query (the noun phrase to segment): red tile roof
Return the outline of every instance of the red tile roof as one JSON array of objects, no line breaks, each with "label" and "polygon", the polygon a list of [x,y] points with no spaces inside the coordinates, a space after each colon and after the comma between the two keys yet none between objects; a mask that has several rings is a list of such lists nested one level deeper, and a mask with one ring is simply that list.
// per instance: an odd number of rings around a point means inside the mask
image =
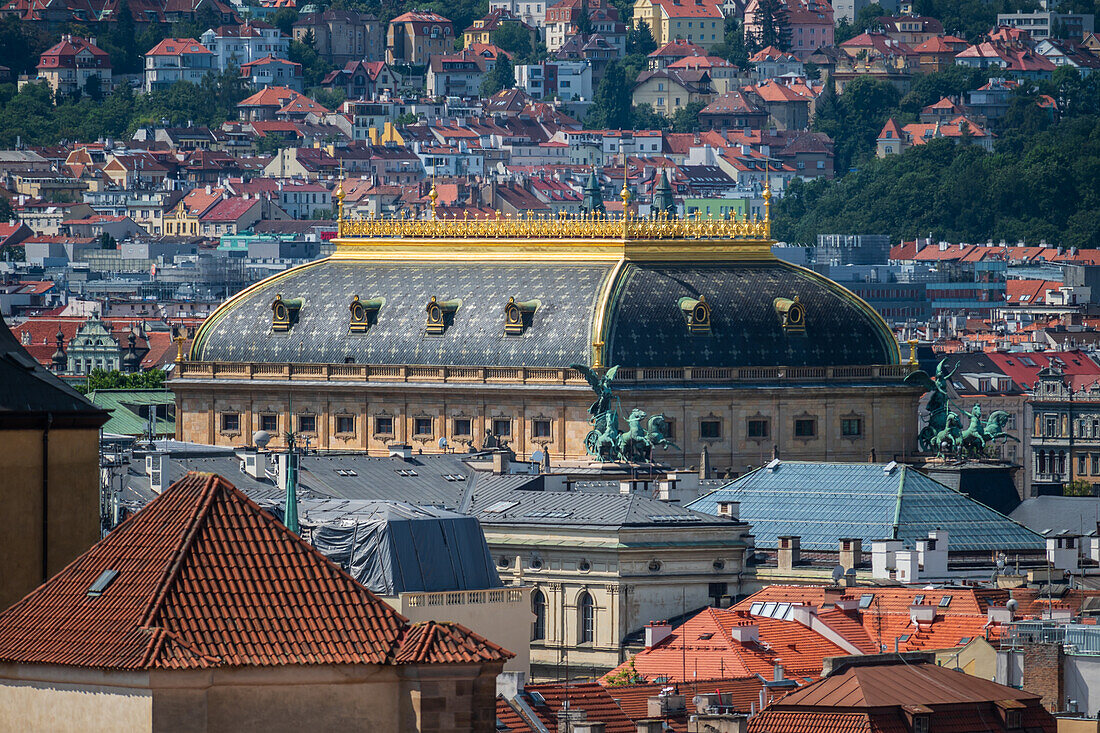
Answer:
[{"label": "red tile roof", "polygon": [[1003,723],[999,706],[1008,706],[1021,711],[1021,726],[1012,730],[1055,732],[1057,725],[1055,719],[1041,707],[1039,695],[1005,686],[925,661],[921,663],[889,663],[850,667],[803,689],[791,693],[750,720],[748,730],[752,733],[807,733],[849,731],[864,731],[878,733],[904,733],[911,730],[907,720],[913,708],[928,715],[931,730],[958,733],[985,733],[1008,730]]},{"label": "red tile roof", "polygon": [[557,715],[567,699],[571,708],[586,710],[588,720],[606,723],[606,733],[636,733],[636,726],[617,704],[611,691],[594,682],[579,682],[565,684],[555,683],[528,685],[525,690],[539,692],[545,701],[546,705],[531,705],[534,711],[545,725],[553,731],[558,728]]},{"label": "red tile roof", "polygon": [[144,55],[149,56],[179,56],[185,54],[208,54],[213,55],[211,51],[194,39],[188,38],[167,38],[160,42]]},{"label": "red tile roof", "polygon": [[[772,675],[775,664],[781,664],[791,677],[815,677],[820,674],[824,657],[845,655],[851,652],[798,622],[753,616],[730,609],[706,608],[675,629],[670,636],[658,644],[641,652],[602,678],[605,683],[625,669],[635,672],[648,680],[666,676],[670,681],[685,681],[683,675],[685,668],[689,677],[738,678],[755,674]],[[733,638],[733,627],[756,625],[761,643],[740,642]]]},{"label": "red tile roof", "polygon": [[[39,588],[0,615],[0,661],[131,670],[333,664],[378,664],[443,660],[502,661],[511,655],[461,627],[438,635],[435,627],[409,627],[408,621],[219,476],[192,472]],[[89,589],[108,569],[119,573],[98,596],[89,595]]]}]

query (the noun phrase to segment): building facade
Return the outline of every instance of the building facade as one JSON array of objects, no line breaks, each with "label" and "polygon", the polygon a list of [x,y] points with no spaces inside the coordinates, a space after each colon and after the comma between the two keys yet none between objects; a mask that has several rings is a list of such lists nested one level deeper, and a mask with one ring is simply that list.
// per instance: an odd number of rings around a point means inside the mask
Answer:
[{"label": "building facade", "polygon": [[182,440],[231,445],[261,427],[276,436],[289,429],[310,437],[313,446],[383,453],[395,441],[430,452],[484,445],[487,431],[522,456],[541,451],[556,460],[584,460],[590,435],[591,387],[571,365],[584,364],[599,372],[616,365],[615,386],[624,402],[664,417],[676,447],[656,457],[677,467],[695,462],[705,446],[716,466],[738,470],[781,451],[784,456],[845,461],[905,454],[914,450],[917,393],[900,382],[912,367],[901,363],[893,333],[876,313],[848,290],[814,273],[780,261],[771,254],[767,220],[677,222],[661,225],[640,218],[615,221],[573,215],[558,221],[476,222],[342,220],[335,255],[260,283],[233,297],[205,322],[173,382]]},{"label": "building facade", "polygon": [[343,10],[327,10],[322,12],[303,15],[293,24],[292,31],[294,39],[301,43],[311,32],[318,52],[328,63],[341,68],[350,62],[371,62],[385,60],[384,30],[378,18],[374,15]]},{"label": "building facade", "polygon": [[41,55],[37,68],[39,80],[45,80],[56,95],[70,95],[76,93],[108,93],[112,86],[112,67],[109,55],[95,44],[95,39],[88,40],[66,34],[60,41]]},{"label": "building facade", "polygon": [[207,73],[215,71],[214,54],[196,40],[188,38],[170,38],[162,41],[145,55],[144,89],[146,93],[170,87],[179,80],[199,84]]}]

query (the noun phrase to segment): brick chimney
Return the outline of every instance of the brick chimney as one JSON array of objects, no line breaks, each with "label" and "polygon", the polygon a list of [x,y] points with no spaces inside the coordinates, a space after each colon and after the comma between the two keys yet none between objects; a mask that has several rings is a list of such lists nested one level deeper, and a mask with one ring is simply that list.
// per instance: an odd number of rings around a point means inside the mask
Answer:
[{"label": "brick chimney", "polygon": [[781,536],[777,538],[779,543],[778,550],[778,569],[781,571],[791,571],[795,565],[800,561],[800,536]]},{"label": "brick chimney", "polygon": [[862,563],[862,538],[842,538],[839,540],[840,546],[839,564],[846,570],[852,569]]}]

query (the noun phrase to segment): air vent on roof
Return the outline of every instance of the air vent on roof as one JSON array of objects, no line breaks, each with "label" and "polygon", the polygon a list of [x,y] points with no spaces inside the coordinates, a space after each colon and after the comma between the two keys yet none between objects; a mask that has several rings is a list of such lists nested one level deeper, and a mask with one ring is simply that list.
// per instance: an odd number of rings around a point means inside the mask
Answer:
[{"label": "air vent on roof", "polygon": [[780,459],[776,458],[770,461],[766,466],[766,469],[770,471],[775,471],[779,467],[781,463]]},{"label": "air vent on roof", "polygon": [[892,474],[896,469],[898,465],[896,461],[892,461],[884,466],[883,470],[885,474]]},{"label": "air vent on roof", "polygon": [[103,571],[94,583],[87,589],[87,596],[92,597],[99,597],[115,579],[119,575],[119,571],[111,569]]}]

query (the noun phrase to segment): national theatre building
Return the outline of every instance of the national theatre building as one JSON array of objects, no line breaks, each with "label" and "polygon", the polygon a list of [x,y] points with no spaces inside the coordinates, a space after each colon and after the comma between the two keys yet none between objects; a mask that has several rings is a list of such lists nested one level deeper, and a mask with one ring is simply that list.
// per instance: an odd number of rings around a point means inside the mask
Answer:
[{"label": "national theatre building", "polygon": [[344,217],[341,207],[335,254],[259,282],[229,299],[204,323],[171,382],[177,401],[177,438],[201,443],[235,445],[248,443],[254,430],[267,430],[278,448],[290,430],[311,447],[385,454],[389,444],[406,443],[427,452],[467,450],[500,441],[522,458],[543,450],[556,462],[585,459],[593,391],[574,363],[599,372],[618,365],[613,382],[623,420],[632,407],[665,417],[667,437],[677,446],[656,452],[654,459],[676,467],[696,465],[705,446],[715,468],[739,471],[771,458],[853,461],[899,457],[914,450],[918,393],[900,381],[912,368],[902,362],[892,331],[871,307],[836,282],[772,256],[769,219],[691,219],[610,217],[602,213],[557,217],[423,220]]}]

